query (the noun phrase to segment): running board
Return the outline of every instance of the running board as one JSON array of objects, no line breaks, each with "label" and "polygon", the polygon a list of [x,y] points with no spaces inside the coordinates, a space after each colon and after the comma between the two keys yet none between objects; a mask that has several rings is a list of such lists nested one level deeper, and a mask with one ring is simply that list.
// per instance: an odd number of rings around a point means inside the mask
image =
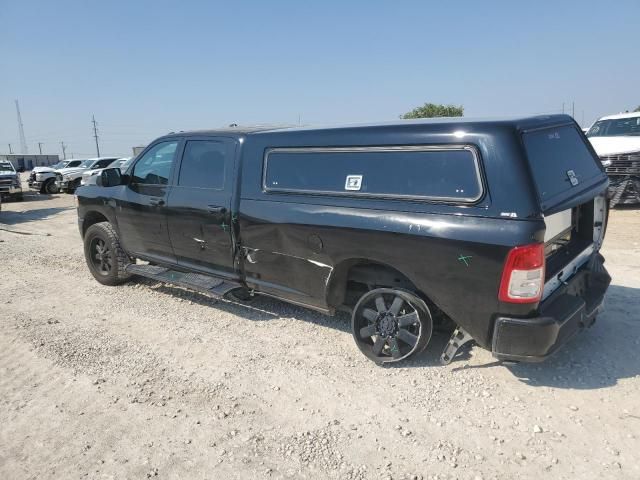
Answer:
[{"label": "running board", "polygon": [[159,266],[131,264],[124,269],[127,273],[144,277],[196,291],[205,295],[215,298],[221,298],[232,290],[242,287],[242,285],[232,281],[219,279],[219,278],[197,273],[186,273]]}]

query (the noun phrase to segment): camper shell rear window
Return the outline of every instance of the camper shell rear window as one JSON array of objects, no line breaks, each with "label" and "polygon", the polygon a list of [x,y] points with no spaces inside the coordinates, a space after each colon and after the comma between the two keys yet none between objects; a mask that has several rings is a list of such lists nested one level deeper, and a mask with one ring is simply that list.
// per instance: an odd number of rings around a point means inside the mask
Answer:
[{"label": "camper shell rear window", "polygon": [[594,156],[585,143],[584,136],[572,125],[549,127],[524,133],[523,140],[531,170],[538,190],[541,204],[546,205],[555,197],[562,196],[574,188],[578,188],[603,174],[598,158]]},{"label": "camper shell rear window", "polygon": [[270,148],[265,155],[263,179],[263,189],[268,192],[279,192],[397,198],[465,203],[474,203],[484,195],[478,153],[473,146],[459,146],[349,147],[295,148]]}]

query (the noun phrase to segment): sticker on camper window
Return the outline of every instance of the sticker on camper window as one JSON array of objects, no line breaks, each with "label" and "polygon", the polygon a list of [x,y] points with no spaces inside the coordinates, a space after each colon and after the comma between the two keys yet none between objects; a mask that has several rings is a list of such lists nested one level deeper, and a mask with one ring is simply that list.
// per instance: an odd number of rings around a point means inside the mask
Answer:
[{"label": "sticker on camper window", "polygon": [[355,191],[359,191],[361,189],[363,176],[361,175],[348,175],[346,178],[345,186],[345,190]]}]

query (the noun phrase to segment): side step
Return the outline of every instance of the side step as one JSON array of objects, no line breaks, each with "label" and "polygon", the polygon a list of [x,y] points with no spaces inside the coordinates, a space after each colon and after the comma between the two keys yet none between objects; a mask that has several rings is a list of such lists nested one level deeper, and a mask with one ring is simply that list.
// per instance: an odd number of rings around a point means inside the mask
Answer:
[{"label": "side step", "polygon": [[149,265],[130,264],[125,269],[127,273],[141,276],[162,282],[171,284],[196,291],[205,295],[215,298],[221,298],[229,292],[243,285],[232,281],[219,279],[208,275],[193,273],[186,273],[173,270],[164,267]]}]

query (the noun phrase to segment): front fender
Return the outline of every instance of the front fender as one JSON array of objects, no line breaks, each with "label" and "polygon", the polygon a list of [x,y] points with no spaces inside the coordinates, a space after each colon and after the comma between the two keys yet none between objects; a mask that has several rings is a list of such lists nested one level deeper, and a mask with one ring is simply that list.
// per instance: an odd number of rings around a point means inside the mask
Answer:
[{"label": "front fender", "polygon": [[89,226],[100,221],[107,221],[111,224],[118,234],[120,233],[115,209],[116,205],[115,199],[99,195],[93,191],[100,187],[85,186],[79,188],[76,192],[77,203],[78,223],[82,238],[86,230]]}]

